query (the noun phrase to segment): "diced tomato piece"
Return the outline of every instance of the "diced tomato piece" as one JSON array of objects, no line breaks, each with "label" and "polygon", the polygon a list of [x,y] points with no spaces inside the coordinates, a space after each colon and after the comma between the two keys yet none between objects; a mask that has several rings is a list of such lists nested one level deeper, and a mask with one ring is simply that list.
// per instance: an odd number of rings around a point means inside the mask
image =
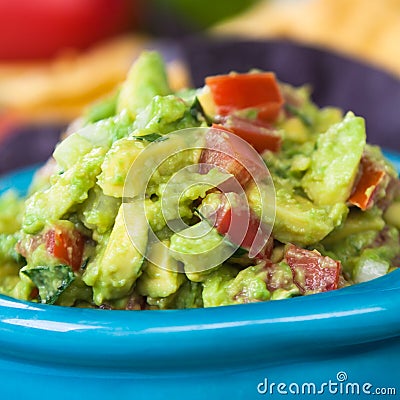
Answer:
[{"label": "diced tomato piece", "polygon": [[228,231],[231,223],[232,217],[232,213],[231,208],[228,201],[226,201],[226,196],[221,193],[220,197],[221,201],[218,208],[213,216],[214,220],[214,225],[220,234],[225,235]]},{"label": "diced tomato piece", "polygon": [[369,157],[363,156],[360,163],[360,176],[349,199],[349,202],[364,211],[373,205],[373,197],[378,187],[384,180],[386,173],[383,168],[383,167],[378,164],[373,162]]},{"label": "diced tomato piece", "polygon": [[217,108],[217,112],[221,115],[228,115],[235,111],[252,108],[259,110],[258,117],[267,121],[272,121],[277,118],[283,104],[283,98],[278,84],[275,75],[269,72],[257,73],[234,74],[211,76],[206,78],[205,82],[210,89],[212,96]]},{"label": "diced tomato piece", "polygon": [[84,236],[78,230],[68,230],[61,227],[54,227],[46,232],[45,237],[46,248],[48,253],[71,267],[75,271],[79,270],[82,262],[85,240]]},{"label": "diced tomato piece", "polygon": [[252,120],[239,117],[232,115],[222,121],[222,126],[228,129],[235,134],[245,140],[255,148],[257,152],[261,153],[267,150],[275,152],[279,151],[282,143],[282,138],[272,126],[264,121],[258,120]]},{"label": "diced tomato piece", "polygon": [[270,233],[267,228],[247,205],[245,199],[238,194],[230,193],[230,200],[222,192],[220,195],[219,207],[215,210],[213,214],[205,216],[212,220],[214,226],[221,235],[226,235],[231,242],[249,251],[252,257],[260,258],[269,257],[272,250],[271,243],[268,239]]},{"label": "diced tomato piece", "polygon": [[39,291],[37,287],[33,287],[31,291],[29,297],[30,300],[36,299],[39,295]]},{"label": "diced tomato piece", "polygon": [[267,242],[265,246],[262,250],[256,257],[259,258],[263,259],[264,261],[271,262],[270,259],[272,255],[274,247],[274,239],[271,233],[270,235]]},{"label": "diced tomato piece", "polygon": [[[266,167],[256,152],[245,142],[237,136],[233,134],[226,128],[219,125],[213,124],[212,128],[206,133],[206,142],[205,147],[202,151],[199,161],[200,165],[200,173],[207,173],[212,167],[218,167],[224,171],[233,175],[242,187],[245,187],[247,183],[251,181],[252,176],[256,177],[261,175],[266,171]],[[226,185],[223,187],[226,189]]]},{"label": "diced tomato piece", "polygon": [[334,290],[338,288],[339,279],[341,268],[341,263],[330,258],[322,255],[316,251],[311,251],[300,248],[292,244],[291,244],[286,247],[285,254],[285,258],[293,273],[295,283],[299,288],[302,293],[313,292],[313,293]]}]

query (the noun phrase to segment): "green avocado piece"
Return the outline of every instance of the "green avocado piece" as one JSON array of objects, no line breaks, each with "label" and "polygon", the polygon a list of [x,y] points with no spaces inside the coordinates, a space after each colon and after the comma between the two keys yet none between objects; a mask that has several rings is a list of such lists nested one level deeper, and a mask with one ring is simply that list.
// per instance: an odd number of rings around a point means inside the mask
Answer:
[{"label": "green avocado piece", "polygon": [[123,110],[127,110],[130,115],[133,119],[148,105],[155,96],[159,95],[163,96],[171,93],[168,83],[167,75],[164,62],[160,54],[154,51],[144,51],[132,66],[128,74],[126,81],[122,85],[117,102],[117,113]]},{"label": "green avocado piece", "polygon": [[199,308],[203,307],[202,292],[203,288],[202,284],[185,280],[184,282],[176,292],[167,297],[159,298],[153,298],[149,296],[147,298],[147,303],[151,306],[160,309],[178,309]]},{"label": "green avocado piece", "polygon": [[325,246],[329,246],[337,244],[339,246],[351,235],[372,231],[379,232],[384,228],[385,222],[382,217],[381,211],[375,208],[364,212],[358,209],[352,209],[348,216],[342,225],[337,228],[324,239],[322,243]]},{"label": "green avocado piece", "polygon": [[320,206],[316,205],[306,198],[296,193],[289,183],[285,186],[285,182],[280,182],[276,179],[275,183],[276,195],[276,215],[272,233],[274,238],[284,243],[294,243],[301,246],[307,246],[319,242],[343,222],[347,215],[348,211],[348,207],[343,203],[337,203],[332,205]]},{"label": "green avocado piece", "polygon": [[21,225],[22,216],[24,209],[24,200],[18,196],[17,191],[9,190],[4,193],[0,195],[0,233],[9,234],[14,233],[20,229]]},{"label": "green avocado piece", "polygon": [[135,131],[132,134],[139,137],[155,133],[164,135],[177,130],[199,126],[200,124],[190,111],[190,107],[179,97],[174,95],[170,95],[166,96],[155,96],[144,110],[138,114],[134,124]]},{"label": "green avocado piece", "polygon": [[70,211],[73,206],[83,203],[87,199],[89,190],[95,185],[97,176],[100,172],[101,163],[103,162],[104,156],[106,150],[101,148],[96,148],[82,158],[81,162],[77,163],[72,167],[57,177],[54,183],[47,190],[35,192],[26,202],[22,226],[25,233],[33,234],[39,232],[44,226],[49,221],[61,220],[64,215]]},{"label": "green avocado piece", "polygon": [[145,147],[145,143],[132,137],[126,137],[115,142],[107,153],[101,167],[102,171],[98,178],[98,184],[102,189],[105,195],[121,198],[123,197],[124,184],[129,171],[135,160]]},{"label": "green avocado piece", "polygon": [[[84,282],[89,286],[93,286],[93,300],[98,306],[107,300],[116,299],[127,295],[140,275],[148,240],[148,224],[141,206],[134,202],[132,203],[125,203],[120,206],[114,225],[109,238],[100,256],[94,262],[89,264],[83,278]],[[135,243],[133,243],[131,238],[135,238]],[[126,226],[126,221],[129,222]]]},{"label": "green avocado piece", "polygon": [[196,281],[201,280],[201,276],[212,268],[216,267],[232,255],[232,244],[205,220],[200,222],[172,235],[170,247],[172,256],[177,260],[183,262],[185,272],[189,279]]},{"label": "green avocado piece", "polygon": [[169,244],[166,240],[165,242],[156,242],[152,244],[147,254],[148,261],[143,267],[143,273],[139,278],[136,285],[136,289],[138,293],[145,296],[149,296],[154,298],[159,297],[166,297],[176,292],[186,279],[183,271],[179,272],[179,267],[178,263],[171,255],[169,251]]},{"label": "green avocado piece", "polygon": [[258,301],[266,301],[270,299],[271,295],[270,291],[267,289],[268,271],[265,267],[264,263],[257,265],[248,267],[242,270],[238,274],[236,268],[225,265],[215,271],[207,278],[203,284],[203,297],[204,307],[212,307],[224,305],[228,305],[246,303]]},{"label": "green avocado piece", "polygon": [[226,265],[224,265],[215,271],[214,271],[207,277],[203,283],[203,294],[202,292],[204,307],[212,307],[224,305],[229,305],[233,303],[233,301],[229,294],[227,290],[227,286],[231,283],[238,273],[238,269]]},{"label": "green avocado piece", "polygon": [[366,141],[365,125],[363,118],[354,116],[350,111],[341,122],[331,126],[327,131],[319,136],[317,142],[317,147],[311,158],[311,165],[302,180],[302,186],[309,197],[316,205],[332,205],[346,202],[350,195],[357,174],[360,161],[365,147]]},{"label": "green avocado piece", "polygon": [[99,186],[95,185],[89,192],[87,199],[78,210],[78,215],[80,219],[86,227],[102,235],[112,228],[121,203],[121,199],[119,199],[105,195]]},{"label": "green avocado piece", "polygon": [[22,256],[17,253],[15,247],[18,242],[19,236],[18,232],[15,234],[0,234],[0,269],[2,264],[8,262],[14,262],[18,264],[21,263]]},{"label": "green avocado piece", "polygon": [[60,168],[65,171],[80,161],[82,157],[94,149],[100,147],[108,150],[113,142],[128,135],[132,130],[132,121],[126,113],[122,113],[117,116],[96,122],[85,126],[68,136],[56,146],[53,156]]},{"label": "green avocado piece", "polygon": [[278,264],[273,264],[269,265],[262,263],[248,267],[239,271],[236,267],[225,265],[214,271],[203,283],[203,297],[204,307],[211,307],[263,301],[284,299],[299,295],[300,291],[294,282],[292,272],[289,266],[283,261]]}]

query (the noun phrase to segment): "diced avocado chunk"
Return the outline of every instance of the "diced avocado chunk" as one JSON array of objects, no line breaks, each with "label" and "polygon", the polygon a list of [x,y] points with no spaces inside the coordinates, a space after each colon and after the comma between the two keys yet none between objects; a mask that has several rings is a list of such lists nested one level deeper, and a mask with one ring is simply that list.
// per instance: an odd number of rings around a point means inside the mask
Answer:
[{"label": "diced avocado chunk", "polygon": [[89,192],[88,199],[84,202],[79,210],[78,214],[81,220],[86,227],[97,232],[98,233],[103,234],[112,228],[121,203],[121,200],[114,197],[111,197],[104,194],[99,186],[95,185]]},{"label": "diced avocado chunk", "polygon": [[9,190],[0,196],[0,233],[10,234],[15,232],[19,230],[21,226],[22,215],[24,210],[24,202],[18,195],[15,191]]},{"label": "diced avocado chunk", "polygon": [[226,305],[246,303],[258,301],[266,301],[270,299],[271,294],[267,287],[268,273],[264,263],[246,268],[237,273],[235,268],[228,266],[223,266],[211,274],[204,282],[203,297],[204,307],[212,307]]},{"label": "diced avocado chunk", "polygon": [[388,224],[392,225],[398,229],[400,229],[400,201],[396,201],[389,206],[384,215],[385,220]]},{"label": "diced avocado chunk", "polygon": [[359,282],[366,279],[367,276],[372,276],[373,271],[379,274],[385,264],[388,266],[387,271],[392,264],[393,259],[400,254],[399,232],[396,228],[385,225],[378,210],[373,209],[366,212],[357,210],[353,210],[343,226],[339,228],[326,238],[322,243],[322,249],[325,254],[341,261],[344,273],[347,278]]},{"label": "diced avocado chunk", "polygon": [[228,285],[227,290],[229,296],[234,303],[247,303],[257,301],[265,301],[270,299],[271,295],[270,291],[267,288],[268,273],[263,264],[252,266],[250,266],[239,272],[232,282]]},{"label": "diced avocado chunk", "polygon": [[286,119],[278,126],[284,131],[284,135],[285,139],[288,139],[296,143],[303,143],[310,139],[310,130],[304,122],[298,117],[294,116]]},{"label": "diced avocado chunk", "polygon": [[202,284],[185,280],[185,281],[176,292],[167,297],[159,298],[153,298],[149,296],[147,298],[147,303],[151,306],[161,309],[177,309],[198,308],[203,307],[202,291],[203,289]]},{"label": "diced avocado chunk", "polygon": [[92,142],[86,138],[80,135],[79,132],[75,132],[67,137],[61,142],[57,145],[53,153],[53,156],[56,161],[58,165],[62,170],[66,170],[78,162],[80,158],[91,151],[95,147]]},{"label": "diced avocado chunk", "polygon": [[98,178],[98,184],[102,189],[105,195],[122,198],[123,194],[124,186],[126,178],[131,167],[137,157],[145,147],[145,143],[144,142],[131,137],[127,137],[116,141],[106,155],[103,163],[101,167],[102,172]]},{"label": "diced avocado chunk", "polygon": [[228,266],[222,266],[217,270],[210,274],[203,284],[203,291],[202,295],[203,297],[204,307],[213,307],[223,305],[227,305],[232,304],[232,300],[229,295],[226,289],[227,285],[232,282],[232,281],[238,273],[238,269]]},{"label": "diced avocado chunk", "polygon": [[4,295],[11,296],[15,295],[15,287],[19,284],[20,280],[19,275],[20,266],[12,262],[7,262],[1,261],[0,270],[0,293]]},{"label": "diced avocado chunk", "polygon": [[134,120],[138,113],[142,111],[151,101],[155,96],[160,95],[162,96],[167,95],[171,92],[168,83],[166,71],[163,59],[157,52],[151,51],[147,51],[142,53],[130,69],[126,80],[122,86],[117,103],[117,111],[127,110]]},{"label": "diced avocado chunk", "polygon": [[166,297],[176,292],[186,279],[184,273],[179,271],[178,263],[170,254],[168,242],[156,242],[152,244],[147,256],[149,260],[143,267],[143,273],[140,277],[137,282],[136,288],[139,294],[152,297]]},{"label": "diced avocado chunk", "polygon": [[41,230],[48,221],[61,220],[64,215],[74,206],[81,203],[87,199],[89,190],[95,185],[97,176],[100,172],[100,168],[105,154],[105,149],[100,148],[96,148],[82,158],[81,162],[76,164],[65,172],[57,177],[55,183],[46,190],[37,192],[27,199],[25,211],[23,219],[23,230],[27,233],[36,233]]},{"label": "diced avocado chunk", "polygon": [[324,239],[323,244],[327,246],[337,243],[340,245],[349,236],[360,233],[371,231],[379,232],[384,228],[385,224],[380,211],[376,209],[369,210],[364,212],[354,208],[349,214],[343,224],[336,229]]},{"label": "diced avocado chunk", "polygon": [[333,107],[327,107],[320,109],[316,115],[315,126],[315,132],[326,132],[331,125],[338,123],[343,119],[343,112],[341,109]]},{"label": "diced avocado chunk", "polygon": [[87,125],[80,129],[76,132],[68,136],[58,144],[53,154],[53,156],[62,170],[67,170],[78,162],[80,162],[81,157],[88,153],[95,148],[100,147],[108,150],[114,141],[127,136],[132,131],[132,121],[126,113],[122,113],[114,117],[99,121],[93,124]]},{"label": "diced avocado chunk", "polygon": [[131,169],[124,187],[124,197],[130,197],[141,196],[153,185],[157,186],[168,178],[177,170],[187,165],[193,164],[195,160],[194,154],[200,156],[199,152],[189,150],[181,151],[181,149],[186,148],[188,144],[187,141],[193,137],[191,135],[171,134],[166,140],[160,141],[156,141],[148,145],[143,155],[139,155],[135,158],[134,165]]},{"label": "diced avocado chunk", "polygon": [[14,262],[18,263],[21,259],[21,257],[16,251],[15,247],[18,241],[18,234],[0,234],[0,268],[3,263],[10,262]]},{"label": "diced avocado chunk", "polygon": [[304,246],[319,242],[343,222],[347,215],[348,209],[344,203],[339,203],[329,206],[317,206],[307,199],[294,192],[289,184],[288,188],[276,183],[276,215],[272,233],[274,238],[284,243],[295,243],[299,245]]},{"label": "diced avocado chunk", "polygon": [[179,97],[172,95],[154,97],[148,105],[142,112],[138,114],[134,124],[135,130],[133,134],[136,136],[145,136],[153,133],[166,134],[181,129],[194,127],[199,125],[199,123],[190,112],[189,106]]},{"label": "diced avocado chunk", "polygon": [[[80,204],[87,198],[89,190],[95,185],[96,177],[100,171],[100,167],[104,157],[106,150],[101,148],[95,148],[72,167],[63,173],[52,177],[51,185],[48,189],[34,193],[27,201],[23,222],[23,228],[28,233],[35,233],[38,229],[39,222],[59,219],[76,204]],[[32,217],[36,217],[37,221]]]},{"label": "diced avocado chunk", "polygon": [[212,307],[225,305],[229,305],[288,298],[299,295],[300,291],[294,282],[292,272],[289,266],[283,261],[278,264],[273,264],[269,265],[262,263],[248,267],[240,271],[231,266],[225,265],[210,274],[203,284],[203,299],[205,307]]},{"label": "diced avocado chunk", "polygon": [[[148,227],[146,219],[141,206],[135,203],[124,203],[120,207],[116,220],[104,252],[94,264],[89,264],[83,278],[84,282],[88,285],[93,287],[93,299],[97,306],[110,299],[115,299],[127,295],[132,288],[136,280],[140,276],[148,239]],[[135,245],[133,242],[131,238],[135,238]]]},{"label": "diced avocado chunk", "polygon": [[161,198],[162,207],[164,216],[167,220],[172,220],[180,218],[191,218],[193,214],[190,207],[193,201],[199,198],[205,198],[207,191],[216,187],[233,176],[223,172],[216,168],[212,168],[207,174],[201,174],[195,171],[198,169],[197,165],[193,165],[182,169],[177,173],[165,184],[159,184],[159,191],[158,193]]},{"label": "diced avocado chunk", "polygon": [[349,198],[357,173],[362,154],[365,147],[366,139],[365,127],[363,118],[359,117],[355,117],[353,113],[349,112],[345,117],[342,122],[331,126],[326,133],[319,135],[317,142],[317,147],[312,155],[310,168],[305,175],[302,181],[302,185],[306,193],[315,204],[322,205],[332,205],[338,203],[343,203]]},{"label": "diced avocado chunk", "polygon": [[221,235],[220,235],[216,229],[211,227],[207,221],[204,220],[198,223],[172,235],[170,247],[173,257],[184,264],[185,273],[190,277],[193,274],[202,273],[220,264],[228,258],[233,253],[231,243]]}]

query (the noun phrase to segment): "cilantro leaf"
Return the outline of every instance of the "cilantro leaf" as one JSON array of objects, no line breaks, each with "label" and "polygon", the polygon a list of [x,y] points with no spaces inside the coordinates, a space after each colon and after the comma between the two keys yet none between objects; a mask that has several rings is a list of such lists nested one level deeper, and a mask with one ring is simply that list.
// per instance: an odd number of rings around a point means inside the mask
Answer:
[{"label": "cilantro leaf", "polygon": [[27,276],[28,276],[38,289],[41,303],[54,304],[63,291],[72,283],[75,278],[75,276],[71,268],[66,265],[58,265],[54,266],[38,266],[22,271]]},{"label": "cilantro leaf", "polygon": [[191,104],[190,113],[194,119],[195,118],[198,122],[199,120],[199,115],[203,118],[207,125],[211,126],[213,122],[211,118],[206,114],[200,102],[196,96],[192,105]]},{"label": "cilantro leaf", "polygon": [[157,141],[158,142],[166,140],[167,138],[157,133],[152,133],[150,134],[149,134],[141,136],[135,136],[134,135],[135,139],[141,140],[145,140],[149,142],[153,142]]}]

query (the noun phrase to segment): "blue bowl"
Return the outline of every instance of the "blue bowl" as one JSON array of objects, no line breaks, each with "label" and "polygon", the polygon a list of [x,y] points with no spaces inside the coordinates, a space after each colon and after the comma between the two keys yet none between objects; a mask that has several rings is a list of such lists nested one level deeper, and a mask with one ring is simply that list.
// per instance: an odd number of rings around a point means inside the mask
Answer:
[{"label": "blue bowl", "polygon": [[[398,361],[400,357],[400,270],[376,280],[331,292],[287,300],[205,309],[158,311],[115,311],[69,308],[30,303],[0,296],[0,391],[2,399],[123,399],[243,399],[270,398],[279,399],[320,398],[324,399],[386,397],[399,398],[400,392]],[[0,179],[0,192],[12,187],[23,193],[30,182],[34,167],[9,174]],[[400,148],[397,142],[389,147],[391,137],[395,138],[390,131],[381,139],[377,133],[372,140],[392,149]],[[354,74],[358,83],[377,73],[363,66],[363,74]],[[395,153],[387,153],[396,166],[400,168],[400,157]],[[211,45],[221,57],[221,44]],[[314,57],[314,64],[322,59],[325,64],[329,57]],[[378,126],[379,115],[374,116],[372,127]],[[393,116],[390,126],[395,129],[396,120]],[[353,62],[344,60],[344,68]],[[290,51],[284,44],[285,55]]]}]

